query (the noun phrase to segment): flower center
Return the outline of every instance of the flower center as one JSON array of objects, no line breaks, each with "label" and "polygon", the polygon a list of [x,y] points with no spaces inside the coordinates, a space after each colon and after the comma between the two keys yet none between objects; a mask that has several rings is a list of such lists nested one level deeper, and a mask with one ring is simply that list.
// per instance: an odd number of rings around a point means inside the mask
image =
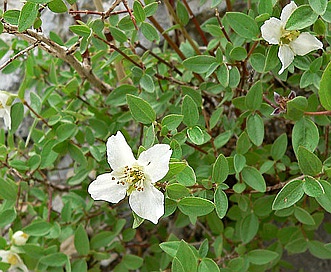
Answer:
[{"label": "flower center", "polygon": [[128,194],[130,194],[135,190],[139,191],[143,191],[144,189],[144,182],[146,179],[146,177],[141,166],[136,165],[131,167],[125,166],[122,175],[118,175],[118,184],[122,184],[123,185],[127,184],[130,186],[127,190]]},{"label": "flower center", "polygon": [[8,259],[8,263],[12,265],[15,265],[19,263],[19,259],[13,254],[9,254]]},{"label": "flower center", "polygon": [[283,32],[280,38],[280,43],[283,44],[288,44],[294,40],[297,39],[300,34],[301,33],[297,30],[287,31],[289,30],[283,30]]}]

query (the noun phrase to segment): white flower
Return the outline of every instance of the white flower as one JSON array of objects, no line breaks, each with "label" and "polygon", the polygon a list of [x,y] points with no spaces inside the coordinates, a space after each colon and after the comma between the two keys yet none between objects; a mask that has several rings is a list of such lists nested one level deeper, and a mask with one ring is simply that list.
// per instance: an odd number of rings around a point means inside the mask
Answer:
[{"label": "white flower", "polygon": [[169,145],[165,144],[157,144],[147,150],[142,152],[137,160],[134,157],[131,149],[121,132],[117,132],[117,134],[110,137],[107,142],[107,154],[108,162],[113,171],[111,173],[107,173],[100,175],[89,185],[88,190],[94,200],[104,200],[113,203],[117,203],[129,194],[129,202],[130,206],[135,213],[142,218],[149,220],[155,224],[157,223],[159,218],[164,214],[164,194],[154,187],[154,183],[163,178],[167,173],[169,169],[169,162],[172,152]]},{"label": "white flower", "polygon": [[21,259],[18,254],[12,251],[10,251],[0,250],[0,257],[2,258],[1,262],[8,263],[11,265],[8,271],[16,272],[21,271],[16,269],[18,268],[25,272],[28,272],[28,269]]},{"label": "white flower", "polygon": [[29,237],[30,236],[22,231],[18,231],[13,234],[12,239],[13,244],[18,245],[18,246],[25,245],[27,240],[28,240]]},{"label": "white flower", "polygon": [[302,56],[314,50],[321,49],[324,45],[315,37],[307,32],[300,33],[298,30],[286,30],[285,26],[289,17],[298,6],[292,1],[287,5],[283,8],[280,19],[275,18],[273,17],[266,21],[264,23],[261,27],[262,36],[265,40],[271,44],[278,44],[279,46],[278,56],[282,64],[282,67],[278,74],[280,74],[291,64],[294,59],[294,55],[298,55]]},{"label": "white flower", "polygon": [[4,118],[4,122],[5,126],[7,129],[11,129],[11,118],[10,114],[11,106],[7,104],[9,103],[8,99],[12,97],[7,93],[3,91],[0,91],[0,117]]}]

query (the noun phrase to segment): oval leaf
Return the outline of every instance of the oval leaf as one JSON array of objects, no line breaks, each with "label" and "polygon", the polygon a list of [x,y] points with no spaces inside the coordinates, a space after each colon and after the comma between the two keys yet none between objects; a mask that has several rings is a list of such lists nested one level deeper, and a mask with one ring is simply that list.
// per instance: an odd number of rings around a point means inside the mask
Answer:
[{"label": "oval leaf", "polygon": [[126,96],[130,111],[132,115],[135,120],[144,124],[149,124],[155,121],[156,117],[156,114],[152,107],[149,104],[149,103],[144,100],[143,99],[133,95],[128,94]]},{"label": "oval leaf", "polygon": [[265,192],[266,190],[266,184],[264,179],[261,173],[256,169],[250,166],[247,166],[243,168],[242,173],[242,177],[245,183],[254,189],[260,192]]},{"label": "oval leaf", "polygon": [[286,184],[277,195],[275,199],[274,200],[272,207],[273,210],[278,210],[290,207],[301,199],[304,193],[303,186],[303,182],[300,180],[295,180]]},{"label": "oval leaf", "polygon": [[215,207],[213,202],[210,201],[206,199],[197,197],[188,197],[181,199],[178,204],[178,207],[183,214],[190,216],[196,216],[194,217],[206,215],[213,211]]}]

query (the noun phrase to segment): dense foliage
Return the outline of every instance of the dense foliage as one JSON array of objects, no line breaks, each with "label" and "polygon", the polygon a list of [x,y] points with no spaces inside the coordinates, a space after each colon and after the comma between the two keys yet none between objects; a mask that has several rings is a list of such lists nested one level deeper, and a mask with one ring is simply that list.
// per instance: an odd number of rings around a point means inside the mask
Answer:
[{"label": "dense foliage", "polygon": [[[287,254],[299,254],[307,251],[321,259],[331,259],[331,244],[321,240],[315,235],[319,227],[331,235],[331,224],[324,219],[326,213],[331,213],[331,171],[330,148],[331,84],[330,44],[331,3],[326,0],[300,0],[293,2],[271,0],[229,1],[214,0],[210,2],[212,14],[206,21],[199,21],[190,8],[191,2],[181,1],[104,1],[108,10],[102,11],[102,1],[94,1],[95,10],[85,10],[78,0],[26,0],[20,10],[8,9],[6,0],[1,13],[0,31],[11,35],[0,41],[1,70],[4,74],[19,73],[22,79],[15,93],[0,93],[0,116],[4,118],[4,127],[0,129],[0,241],[0,270],[15,269],[38,271],[192,271],[258,271],[288,269],[292,266],[282,258]],[[164,197],[164,216],[148,221],[148,210],[140,216],[132,212],[127,198],[112,202],[113,190],[105,191],[108,201],[93,201],[87,187],[99,176],[112,171],[107,161],[125,157],[131,149],[123,144],[106,146],[107,138],[121,131],[139,162],[149,149],[171,146],[171,160],[147,171],[133,161],[133,184],[126,193],[133,197],[141,175],[167,170],[153,185]],[[43,14],[47,11],[72,19],[68,37],[55,32],[43,34]],[[165,29],[157,14],[161,8],[169,13],[170,27]],[[29,127],[26,136],[19,132],[23,125]],[[129,182],[126,176],[122,183]]]}]

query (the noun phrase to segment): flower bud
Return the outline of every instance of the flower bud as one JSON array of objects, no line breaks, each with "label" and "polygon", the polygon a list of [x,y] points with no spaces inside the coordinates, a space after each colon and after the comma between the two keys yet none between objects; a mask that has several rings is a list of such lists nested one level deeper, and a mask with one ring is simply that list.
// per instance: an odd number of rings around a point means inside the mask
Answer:
[{"label": "flower bud", "polygon": [[30,236],[25,233],[21,231],[18,231],[13,234],[12,239],[13,244],[18,245],[18,246],[25,245],[27,240],[28,240],[29,237]]}]

